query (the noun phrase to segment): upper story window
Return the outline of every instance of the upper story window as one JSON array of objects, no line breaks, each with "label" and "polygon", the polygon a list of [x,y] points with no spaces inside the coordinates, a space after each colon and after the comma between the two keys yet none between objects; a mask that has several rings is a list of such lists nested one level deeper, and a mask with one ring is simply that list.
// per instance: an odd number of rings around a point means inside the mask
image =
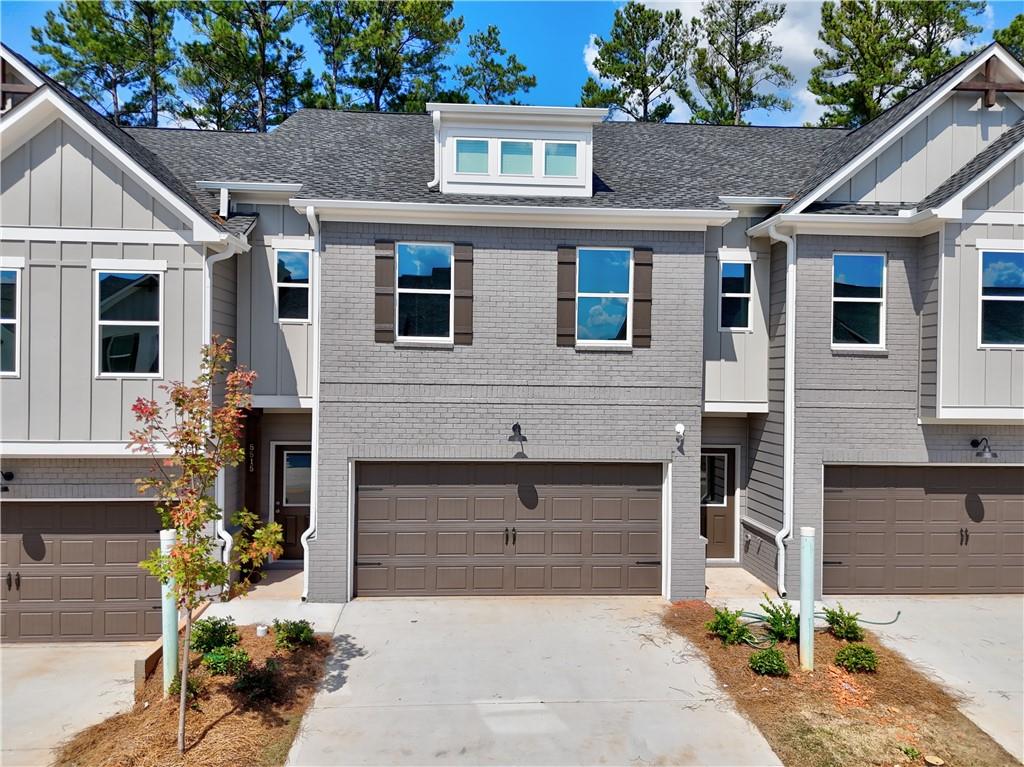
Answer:
[{"label": "upper story window", "polygon": [[832,347],[869,348],[883,348],[885,341],[885,291],[886,257],[881,254],[833,254],[832,306]]},{"label": "upper story window", "polygon": [[720,282],[719,329],[723,331],[728,330],[750,330],[751,276],[751,263],[720,262]]},{"label": "upper story window", "polygon": [[405,242],[396,244],[396,340],[453,342],[453,265],[454,245],[441,243],[413,243]]},{"label": "upper story window", "polygon": [[489,174],[489,141],[484,139],[461,139],[456,139],[455,168],[457,173],[478,174]]},{"label": "upper story window", "polygon": [[279,322],[310,322],[310,251],[278,250],[275,253],[276,261],[276,276],[275,281],[277,308],[277,317]]},{"label": "upper story window", "polygon": [[20,269],[1,269],[0,274],[0,375],[16,376],[18,372],[20,329]]},{"label": "upper story window", "polygon": [[155,272],[98,270],[96,274],[97,359],[97,371],[100,376],[123,377],[159,377],[161,373],[161,335],[163,275]]},{"label": "upper story window", "polygon": [[576,334],[577,345],[613,345],[630,346],[632,342],[633,251],[627,248],[608,248],[582,247],[577,249]]},{"label": "upper story window", "polygon": [[544,142],[544,175],[550,177],[574,177],[578,175],[577,151],[577,143],[555,142]]},{"label": "upper story window", "polygon": [[1024,251],[983,251],[981,255],[980,344],[986,347],[1015,347],[1024,346]]},{"label": "upper story window", "polygon": [[511,175],[532,176],[534,172],[534,160],[533,143],[529,141],[502,140],[500,144],[500,175]]}]

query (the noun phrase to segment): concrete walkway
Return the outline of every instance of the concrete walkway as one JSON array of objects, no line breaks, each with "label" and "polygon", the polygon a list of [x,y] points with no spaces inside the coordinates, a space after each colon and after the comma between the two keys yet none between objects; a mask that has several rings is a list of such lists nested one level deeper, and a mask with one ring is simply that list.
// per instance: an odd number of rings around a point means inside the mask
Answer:
[{"label": "concrete walkway", "polygon": [[665,602],[656,598],[477,598],[358,600],[345,606],[336,630],[336,650],[324,685],[303,724],[288,760],[291,765],[468,765],[491,764],[542,765],[775,765],[780,764],[763,737],[736,710],[716,684],[709,669],[683,638],[666,632],[658,622]]}]

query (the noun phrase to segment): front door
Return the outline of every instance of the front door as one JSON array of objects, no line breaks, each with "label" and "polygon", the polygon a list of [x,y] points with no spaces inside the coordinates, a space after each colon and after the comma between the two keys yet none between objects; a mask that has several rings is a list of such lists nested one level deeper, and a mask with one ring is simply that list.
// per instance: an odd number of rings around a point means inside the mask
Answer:
[{"label": "front door", "polygon": [[732,448],[704,448],[701,455],[701,534],[707,539],[706,556],[710,559],[730,559],[736,557],[735,542],[735,482],[736,450]]},{"label": "front door", "polygon": [[311,485],[311,454],[309,445],[279,445],[275,447],[274,462],[274,520],[283,527],[283,559],[303,559],[303,552],[300,539],[309,526]]}]

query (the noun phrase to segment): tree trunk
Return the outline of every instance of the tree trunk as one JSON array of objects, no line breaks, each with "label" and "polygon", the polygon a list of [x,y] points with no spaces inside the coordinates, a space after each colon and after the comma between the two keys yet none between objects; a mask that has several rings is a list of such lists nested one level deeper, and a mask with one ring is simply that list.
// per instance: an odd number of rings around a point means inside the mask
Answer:
[{"label": "tree trunk", "polygon": [[183,754],[185,749],[185,727],[188,690],[187,686],[190,662],[190,644],[192,624],[192,611],[186,608],[186,622],[184,640],[182,651],[180,686],[178,736],[177,744],[179,753]]}]

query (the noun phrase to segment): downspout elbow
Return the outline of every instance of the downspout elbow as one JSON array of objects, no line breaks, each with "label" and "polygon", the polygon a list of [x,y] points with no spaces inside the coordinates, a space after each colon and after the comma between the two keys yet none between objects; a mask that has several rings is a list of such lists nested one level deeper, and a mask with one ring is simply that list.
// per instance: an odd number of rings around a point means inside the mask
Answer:
[{"label": "downspout elbow", "polygon": [[436,110],[432,112],[433,135],[434,141],[434,173],[433,177],[426,187],[429,189],[436,187],[440,182],[440,143],[439,138],[440,134],[441,112]]}]

